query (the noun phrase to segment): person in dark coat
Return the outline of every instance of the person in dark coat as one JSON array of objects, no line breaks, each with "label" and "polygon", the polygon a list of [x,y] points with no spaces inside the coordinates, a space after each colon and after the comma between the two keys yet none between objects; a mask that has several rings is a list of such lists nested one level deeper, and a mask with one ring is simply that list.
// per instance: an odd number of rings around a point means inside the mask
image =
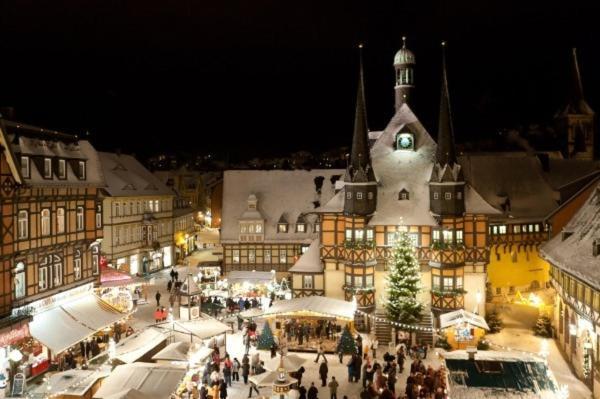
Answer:
[{"label": "person in dark coat", "polygon": [[308,394],[307,399],[318,399],[317,397],[318,393],[318,389],[315,386],[313,381],[308,391]]},{"label": "person in dark coat", "polygon": [[170,292],[171,292],[171,291],[173,284],[172,280],[169,280],[167,284],[167,291]]},{"label": "person in dark coat", "polygon": [[307,399],[306,394],[307,396],[307,391],[305,387],[303,386],[299,386],[298,390],[300,395],[299,394],[299,399]]},{"label": "person in dark coat", "polygon": [[219,390],[220,395],[220,399],[226,399],[228,395],[227,390],[227,385],[225,381],[223,380],[221,380]]},{"label": "person in dark coat", "polygon": [[324,361],[323,361],[320,366],[319,369],[319,373],[322,383],[322,385],[320,386],[324,387],[327,385],[326,383],[328,372],[328,367],[326,362]]},{"label": "person in dark coat", "polygon": [[302,381],[303,375],[304,371],[305,373],[305,369],[302,365],[297,371],[296,374],[296,378],[298,381],[298,386],[300,386]]},{"label": "person in dark coat", "polygon": [[244,381],[244,385],[248,383],[248,378],[250,370],[250,367],[249,362],[247,356],[245,356],[242,363],[242,376]]},{"label": "person in dark coat", "polygon": [[160,307],[160,303],[161,295],[159,291],[157,291],[155,295],[155,298],[157,302],[157,307]]}]

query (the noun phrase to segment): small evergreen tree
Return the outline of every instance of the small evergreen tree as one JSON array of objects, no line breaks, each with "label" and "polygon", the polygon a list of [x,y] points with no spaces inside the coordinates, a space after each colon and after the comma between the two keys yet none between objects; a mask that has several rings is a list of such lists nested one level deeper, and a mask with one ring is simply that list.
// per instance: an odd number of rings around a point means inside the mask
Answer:
[{"label": "small evergreen tree", "polygon": [[548,338],[552,336],[551,321],[551,319],[546,315],[541,315],[537,320],[533,330],[534,330],[534,334],[539,336]]},{"label": "small evergreen tree", "polygon": [[270,326],[267,320],[264,325],[263,329],[261,333],[257,338],[257,349],[265,350],[269,350],[275,342]]},{"label": "small evergreen tree", "polygon": [[441,332],[437,339],[435,343],[435,347],[441,348],[446,350],[448,351],[452,349],[451,345],[448,341],[447,336],[444,332]]},{"label": "small evergreen tree", "polygon": [[416,297],[420,289],[420,285],[421,277],[419,264],[415,254],[412,242],[406,232],[400,232],[397,236],[387,277],[387,288],[388,296],[385,302],[385,308],[389,319],[396,322],[407,324],[413,324],[418,322],[422,317],[422,304],[418,302]]},{"label": "small evergreen tree", "polygon": [[339,341],[336,349],[337,353],[349,354],[353,354],[358,353],[356,343],[349,330],[347,325],[343,330]]},{"label": "small evergreen tree", "polygon": [[486,314],[486,321],[489,327],[490,328],[489,333],[496,333],[500,331],[503,327],[503,322],[500,316],[496,310],[492,310]]},{"label": "small evergreen tree", "polygon": [[477,345],[477,349],[480,350],[490,350],[490,346],[489,342],[484,339],[482,339],[478,341]]}]

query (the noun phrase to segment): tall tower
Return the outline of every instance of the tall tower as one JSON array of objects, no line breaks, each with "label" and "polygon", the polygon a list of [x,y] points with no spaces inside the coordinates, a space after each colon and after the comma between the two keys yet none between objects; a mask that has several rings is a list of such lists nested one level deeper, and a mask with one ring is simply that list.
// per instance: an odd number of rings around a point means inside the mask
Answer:
[{"label": "tall tower", "polygon": [[345,185],[345,192],[344,213],[347,215],[355,215],[366,216],[371,215],[375,211],[377,199],[377,184],[370,159],[370,152],[364,90],[362,51],[360,57],[360,68],[355,115],[355,119],[351,153],[344,179]]},{"label": "tall tower", "polygon": [[414,79],[415,57],[411,51],[406,48],[406,37],[402,37],[403,42],[402,47],[394,56],[395,80],[395,109],[398,110],[402,104],[407,103],[410,105],[411,98],[415,89]]},{"label": "tall tower", "polygon": [[457,162],[452,121],[446,67],[445,42],[442,42],[442,75],[440,108],[436,157],[429,184],[430,190],[430,210],[434,215],[443,216],[461,216],[465,213],[464,196],[465,181],[461,167]]},{"label": "tall tower", "polygon": [[562,138],[564,145],[563,151],[565,156],[569,158],[586,159],[591,160],[598,157],[597,151],[595,151],[595,126],[594,121],[595,113],[590,107],[584,99],[582,82],[578,63],[576,49],[572,49],[569,95],[566,106],[558,112],[555,116],[556,129]]}]

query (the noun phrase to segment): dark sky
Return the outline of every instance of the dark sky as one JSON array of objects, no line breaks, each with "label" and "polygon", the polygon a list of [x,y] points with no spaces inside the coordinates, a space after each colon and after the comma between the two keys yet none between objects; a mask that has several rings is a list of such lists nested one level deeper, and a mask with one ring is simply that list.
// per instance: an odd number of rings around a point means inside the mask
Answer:
[{"label": "dark sky", "polygon": [[489,136],[499,128],[530,121],[548,122],[565,97],[570,46],[578,46],[586,96],[593,109],[600,110],[600,56],[598,50],[600,31],[598,2],[502,1],[347,1],[221,0],[217,1],[33,0],[4,0],[0,2],[0,106],[15,106],[18,120],[75,133],[89,131],[96,147],[107,151],[118,147],[143,156],[159,151],[181,151],[255,156],[304,149],[317,151],[350,144],[357,77],[357,43],[364,41],[368,115],[371,129],[382,129],[393,111],[393,56],[405,34],[417,58],[417,98],[413,108],[430,132],[435,132],[439,99],[440,39],[448,40],[449,81],[458,141]]}]

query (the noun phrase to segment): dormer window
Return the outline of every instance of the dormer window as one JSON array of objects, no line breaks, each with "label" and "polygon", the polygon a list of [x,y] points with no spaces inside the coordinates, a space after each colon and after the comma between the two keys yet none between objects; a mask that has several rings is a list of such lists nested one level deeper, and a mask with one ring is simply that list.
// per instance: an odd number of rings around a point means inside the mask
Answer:
[{"label": "dormer window", "polygon": [[278,223],[278,233],[287,233],[288,229],[288,225],[285,223]]},{"label": "dormer window", "polygon": [[304,224],[297,224],[296,227],[296,232],[303,233],[306,231],[306,225]]},{"label": "dormer window", "polygon": [[45,179],[49,179],[52,178],[52,162],[51,158],[44,158],[44,177]]},{"label": "dormer window", "polygon": [[256,233],[262,233],[262,229],[263,231],[262,226],[263,228],[262,224],[258,223],[257,225],[256,223]]},{"label": "dormer window", "polygon": [[412,133],[408,132],[401,132],[403,133],[398,133],[396,136],[396,150],[409,151],[413,151],[414,149],[414,136]]},{"label": "dormer window", "polygon": [[30,160],[28,156],[21,156],[21,173],[23,178],[30,178]]},{"label": "dormer window", "polygon": [[409,193],[406,189],[402,189],[399,193],[398,198],[398,200],[408,200],[409,198]]},{"label": "dormer window", "polygon": [[59,159],[58,162],[58,178],[61,179],[66,179],[66,161],[63,159]]},{"label": "dormer window", "polygon": [[79,164],[79,171],[78,178],[81,180],[85,180],[86,178],[86,165],[85,161],[79,161],[78,166]]}]

